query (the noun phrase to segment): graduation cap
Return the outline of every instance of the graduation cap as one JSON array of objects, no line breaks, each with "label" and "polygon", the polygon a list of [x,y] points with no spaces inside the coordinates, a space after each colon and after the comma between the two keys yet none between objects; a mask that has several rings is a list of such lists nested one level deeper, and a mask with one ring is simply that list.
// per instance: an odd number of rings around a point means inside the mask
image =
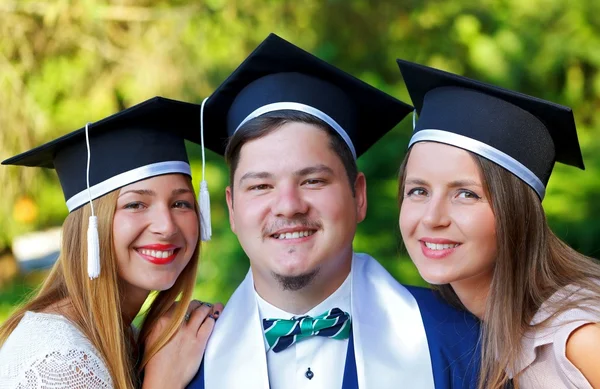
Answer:
[{"label": "graduation cap", "polygon": [[[92,200],[129,184],[155,176],[176,173],[185,174],[191,177],[191,171],[185,146],[184,138],[196,143],[201,143],[200,134],[200,105],[157,97],[148,100],[23,153],[3,161],[2,165],[15,165],[56,169],[59,178],[69,212],[76,210],[89,202],[92,208],[92,215],[88,232],[88,255],[95,255],[97,236],[90,232],[97,222],[93,212]],[[94,264],[88,259],[88,268],[91,279],[99,275],[99,262]]]},{"label": "graduation cap", "polygon": [[556,161],[584,169],[584,165],[579,144],[572,110],[568,107],[414,63],[398,59],[397,62],[416,110],[419,115],[409,146],[422,141],[430,141],[448,144],[464,149],[484,157],[508,170],[535,190],[541,200],[545,197],[545,189]]},{"label": "graduation cap", "polygon": [[356,159],[382,136],[394,127],[411,111],[412,107],[363,82],[290,43],[274,34],[270,34],[216,90],[207,100],[204,118],[206,131],[204,135],[206,147],[219,154],[224,154],[228,138],[249,120],[270,112],[284,110],[294,110],[310,114],[322,120],[335,130],[348,146]]}]

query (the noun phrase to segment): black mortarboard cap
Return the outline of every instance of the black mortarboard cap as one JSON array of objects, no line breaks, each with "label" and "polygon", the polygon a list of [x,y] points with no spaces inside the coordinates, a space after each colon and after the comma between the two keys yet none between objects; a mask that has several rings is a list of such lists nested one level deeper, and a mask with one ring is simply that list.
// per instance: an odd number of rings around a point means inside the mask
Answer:
[{"label": "black mortarboard cap", "polygon": [[205,108],[205,146],[223,156],[228,138],[245,122],[268,112],[291,109],[309,113],[326,122],[344,139],[356,157],[360,156],[382,136],[394,127],[411,111],[412,107],[363,82],[290,43],[274,34],[270,34],[216,90],[207,100]]},{"label": "black mortarboard cap", "polygon": [[[185,138],[200,144],[200,114],[201,106],[159,97],[155,97],[139,104],[54,140],[2,162],[1,164],[53,168],[57,171],[69,212],[73,211],[93,200],[122,187],[141,180],[160,175],[178,173],[192,176],[184,141]],[[97,218],[92,204],[87,233],[87,267],[89,279],[94,279],[100,276],[101,260]],[[205,214],[210,215],[210,204],[207,198],[206,183],[202,181],[200,195],[200,216],[206,219]],[[207,221],[201,222],[201,235],[203,241],[211,238],[209,215]]]},{"label": "black mortarboard cap", "polygon": [[[94,199],[131,183],[162,174],[177,173],[191,175],[184,138],[200,144],[200,105],[157,97],[150,99],[99,121],[88,125],[89,142],[91,155],[89,175],[91,197]],[[16,165],[36,167],[54,168],[58,174],[68,208],[70,212],[84,205],[89,199],[86,182],[88,150],[86,146],[86,135],[84,127],[33,149],[3,161],[2,165]]]},{"label": "black mortarboard cap", "polygon": [[433,141],[449,144],[478,154],[502,166],[531,186],[542,200],[555,161],[585,169],[579,144],[572,110],[568,107],[418,64],[398,59],[398,64],[411,98],[419,117],[409,147],[419,141]]}]

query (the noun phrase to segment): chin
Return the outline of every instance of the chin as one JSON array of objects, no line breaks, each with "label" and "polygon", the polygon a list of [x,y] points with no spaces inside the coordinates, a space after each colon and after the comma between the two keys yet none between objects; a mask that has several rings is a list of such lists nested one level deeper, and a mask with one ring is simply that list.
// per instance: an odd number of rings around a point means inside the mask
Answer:
[{"label": "chin", "polygon": [[454,278],[447,274],[430,274],[432,273],[423,272],[419,270],[419,273],[424,280],[431,285],[442,285],[449,284],[452,282],[456,281]]},{"label": "chin", "polygon": [[146,288],[149,288],[149,290],[158,291],[164,291],[170,289],[176,283],[176,279],[171,279],[173,280],[156,280],[152,282],[147,283]]},{"label": "chin", "polygon": [[295,268],[289,268],[281,267],[277,269],[274,269],[272,273],[282,277],[300,277],[311,273],[315,270],[313,269],[309,269],[301,268],[303,269]]},{"label": "chin", "polygon": [[284,276],[297,276],[314,271],[315,267],[316,266],[312,266],[308,259],[303,257],[290,257],[286,258],[278,258],[274,260],[272,268],[274,272]]}]

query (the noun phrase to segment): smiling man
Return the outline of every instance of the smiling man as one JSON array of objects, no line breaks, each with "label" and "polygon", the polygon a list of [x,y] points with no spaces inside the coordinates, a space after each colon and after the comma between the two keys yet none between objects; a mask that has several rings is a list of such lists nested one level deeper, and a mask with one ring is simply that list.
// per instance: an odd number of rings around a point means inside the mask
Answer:
[{"label": "smiling man", "polygon": [[476,361],[472,359],[478,329],[471,317],[438,301],[429,290],[403,287],[370,255],[353,253],[352,244],[357,225],[365,218],[367,210],[366,177],[357,170],[356,159],[411,111],[410,107],[271,34],[215,92],[206,102],[205,141],[210,149],[225,155],[230,168],[230,185],[226,191],[230,224],[250,261],[250,271],[229,301],[216,326],[208,346],[202,368],[190,388],[353,388],[397,388],[400,382],[408,388],[452,388],[473,387]]},{"label": "smiling man", "polygon": [[280,123],[270,126],[271,131],[259,138],[249,139],[241,146],[242,136],[235,138],[229,150],[228,160],[238,159],[231,186],[227,190],[231,227],[251,261],[255,289],[258,295],[273,305],[294,314],[304,314],[332,294],[346,279],[351,269],[352,243],[357,223],[364,219],[366,212],[365,180],[363,175],[358,176],[352,189],[341,160],[330,146],[331,138],[320,123],[306,115],[290,112],[286,114],[280,112],[269,116]]}]

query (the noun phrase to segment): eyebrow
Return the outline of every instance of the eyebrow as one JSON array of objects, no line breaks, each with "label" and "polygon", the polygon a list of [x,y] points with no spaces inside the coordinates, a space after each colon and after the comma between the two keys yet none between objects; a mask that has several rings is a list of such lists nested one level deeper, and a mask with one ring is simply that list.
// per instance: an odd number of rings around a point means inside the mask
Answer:
[{"label": "eyebrow", "polygon": [[[133,190],[128,190],[120,194],[119,197],[129,193],[132,193],[144,196],[156,196],[156,192],[146,189],[137,189],[139,190],[131,189]],[[178,195],[188,193],[192,193],[192,190],[188,188],[179,188],[172,191],[172,195]]]},{"label": "eyebrow", "polygon": [[[310,166],[299,170],[292,173],[297,177],[301,177],[312,174],[321,173],[334,174],[333,169],[323,164],[317,164],[319,165]],[[272,179],[276,176],[269,172],[248,172],[242,176],[238,182],[238,185],[241,185],[244,180],[251,179]]]},{"label": "eyebrow", "polygon": [[192,190],[188,188],[177,188],[179,189],[175,189],[172,191],[172,195],[177,195],[189,193],[193,193],[193,190]]},{"label": "eyebrow", "polygon": [[333,169],[323,164],[317,164],[319,165],[310,166],[294,172],[294,175],[298,177],[302,177],[308,175],[319,173],[334,174]]},{"label": "eyebrow", "polygon": [[[466,179],[461,180],[456,180],[452,181],[446,185],[450,188],[465,187],[471,186],[482,187],[482,184],[474,180]],[[428,182],[422,179],[418,178],[409,178],[405,180],[405,185],[428,185]]]},{"label": "eyebrow", "polygon": [[271,173],[267,172],[248,172],[242,176],[238,182],[239,186],[244,180],[253,179],[263,179],[272,178],[275,176]]}]

